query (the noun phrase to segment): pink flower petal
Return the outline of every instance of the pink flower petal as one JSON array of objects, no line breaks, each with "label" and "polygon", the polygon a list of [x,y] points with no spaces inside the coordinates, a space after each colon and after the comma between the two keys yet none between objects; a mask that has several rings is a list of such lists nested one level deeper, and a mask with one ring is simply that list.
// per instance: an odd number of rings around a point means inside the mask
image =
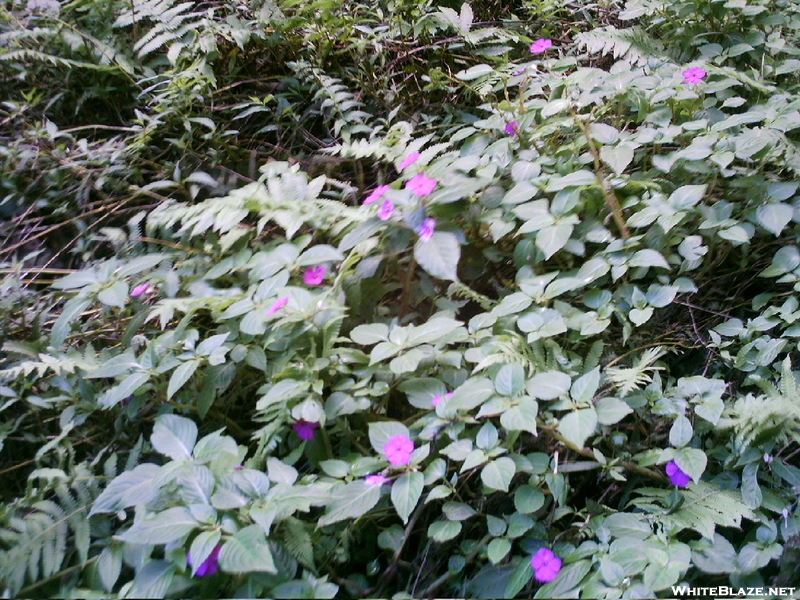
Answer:
[{"label": "pink flower petal", "polygon": [[393,214],[394,210],[394,206],[391,200],[386,199],[382,204],[378,214],[379,219],[385,221],[391,218]]},{"label": "pink flower petal", "polygon": [[530,48],[530,52],[536,54],[544,52],[552,46],[552,40],[548,39],[538,39],[532,44]]},{"label": "pink flower petal", "polygon": [[417,230],[418,235],[423,242],[429,241],[435,231],[435,219],[431,218],[427,218]]},{"label": "pink flower petal", "polygon": [[306,440],[310,440],[314,437],[314,433],[319,424],[315,422],[309,422],[301,419],[292,425],[292,427],[300,439]]},{"label": "pink flower petal", "polygon": [[370,476],[365,477],[365,483],[369,485],[377,485],[379,486],[384,484],[388,481],[387,477],[381,474],[368,475]]},{"label": "pink flower petal", "polygon": [[368,205],[373,203],[378,200],[390,189],[390,185],[382,185],[374,189],[368,197],[364,200],[363,205]]},{"label": "pink flower petal", "polygon": [[434,190],[437,184],[437,180],[427,177],[423,172],[414,177],[404,186],[417,196],[427,196]]},{"label": "pink flower petal", "polygon": [[400,166],[400,170],[403,170],[409,166],[415,163],[420,157],[420,153],[416,152],[412,152],[401,162]]},{"label": "pink flower petal", "polygon": [[266,314],[269,316],[274,314],[285,306],[289,302],[289,297],[284,297],[274,302],[268,310]]},{"label": "pink flower petal", "polygon": [[327,267],[323,265],[316,266],[307,268],[304,273],[304,283],[308,285],[318,285],[322,283],[327,272]]},{"label": "pink flower petal", "polygon": [[154,290],[151,290],[150,282],[147,282],[134,287],[130,294],[131,297],[137,297],[143,294],[153,293]]}]

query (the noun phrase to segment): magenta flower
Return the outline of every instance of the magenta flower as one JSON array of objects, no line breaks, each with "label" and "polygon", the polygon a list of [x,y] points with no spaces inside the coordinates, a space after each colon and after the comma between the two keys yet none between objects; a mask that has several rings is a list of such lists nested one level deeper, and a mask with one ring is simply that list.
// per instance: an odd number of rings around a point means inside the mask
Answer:
[{"label": "magenta flower", "polygon": [[[217,545],[196,571],[194,575],[196,577],[202,577],[214,575],[218,569],[218,559],[221,549],[221,545]],[[191,552],[187,552],[187,563],[190,567],[193,566],[191,555]]]},{"label": "magenta flower", "polygon": [[371,204],[379,199],[390,189],[390,185],[381,185],[374,189],[368,197],[364,200],[363,205],[367,205]]},{"label": "magenta flower", "polygon": [[453,396],[453,392],[449,392],[451,393],[448,393],[443,396],[437,396],[432,399],[431,402],[434,407],[436,408],[443,398],[447,399]]},{"label": "magenta flower", "polygon": [[546,548],[540,548],[536,554],[531,558],[531,564],[534,570],[534,577],[538,582],[547,583],[553,580],[557,576],[561,569],[562,565],[562,560],[558,557],[550,550]]},{"label": "magenta flower", "polygon": [[536,54],[543,53],[552,46],[552,40],[548,39],[538,39],[531,45],[530,50],[531,53]]},{"label": "magenta flower", "polygon": [[699,67],[693,67],[682,72],[686,84],[696,84],[700,82],[703,78],[707,76],[707,72]]},{"label": "magenta flower", "polygon": [[321,284],[327,272],[327,267],[323,265],[316,266],[307,268],[304,273],[304,283],[308,285],[317,285]]},{"label": "magenta flower", "polygon": [[437,182],[435,179],[427,177],[423,172],[414,177],[404,186],[417,196],[425,196],[430,194],[435,189]]},{"label": "magenta flower", "polygon": [[150,294],[156,292],[151,286],[149,282],[147,282],[134,287],[130,294],[131,297],[137,297],[143,294]]},{"label": "magenta flower", "polygon": [[268,315],[272,315],[285,306],[289,302],[289,297],[284,297],[274,302],[268,310],[266,314]]},{"label": "magenta flower", "polygon": [[382,204],[380,210],[379,208],[378,216],[381,220],[385,221],[391,218],[394,211],[394,206],[391,200],[387,199]]},{"label": "magenta flower", "polygon": [[384,475],[380,474],[369,475],[369,476],[365,477],[365,483],[369,485],[373,486],[377,485],[378,486],[385,484],[389,480]]},{"label": "magenta flower", "polygon": [[511,121],[511,122],[507,124],[504,130],[506,134],[510,135],[511,137],[515,136],[518,129],[518,123],[515,121]]},{"label": "magenta flower", "polygon": [[666,472],[670,479],[673,485],[680,487],[686,487],[691,480],[690,476],[681,470],[675,461],[672,461],[666,465]]},{"label": "magenta flower", "polygon": [[309,422],[301,419],[293,424],[292,427],[297,434],[300,439],[305,440],[309,440],[313,438],[315,429],[317,428],[319,424],[315,422]]},{"label": "magenta flower", "polygon": [[435,219],[431,218],[426,218],[423,222],[421,226],[416,230],[420,238],[424,242],[429,241],[435,231]]},{"label": "magenta flower", "polygon": [[414,449],[414,444],[409,438],[403,435],[398,435],[390,438],[384,447],[384,451],[390,463],[395,466],[402,465],[407,465],[410,461],[411,455]]},{"label": "magenta flower", "polygon": [[416,152],[412,152],[401,162],[400,166],[400,170],[403,170],[409,166],[415,163],[420,157],[420,153]]}]

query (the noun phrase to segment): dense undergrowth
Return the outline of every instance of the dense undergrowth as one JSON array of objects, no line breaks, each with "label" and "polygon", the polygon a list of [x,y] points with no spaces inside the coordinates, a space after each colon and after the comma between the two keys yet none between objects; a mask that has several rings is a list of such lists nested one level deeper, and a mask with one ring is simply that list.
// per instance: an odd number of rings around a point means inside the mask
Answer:
[{"label": "dense undergrowth", "polygon": [[674,596],[672,586],[800,586],[800,394],[796,372],[800,316],[799,248],[800,4],[789,0],[629,0],[623,3],[377,1],[181,2],[170,0],[20,0],[0,6],[0,162],[0,417],[0,588],[3,597],[317,597],[637,598]]}]

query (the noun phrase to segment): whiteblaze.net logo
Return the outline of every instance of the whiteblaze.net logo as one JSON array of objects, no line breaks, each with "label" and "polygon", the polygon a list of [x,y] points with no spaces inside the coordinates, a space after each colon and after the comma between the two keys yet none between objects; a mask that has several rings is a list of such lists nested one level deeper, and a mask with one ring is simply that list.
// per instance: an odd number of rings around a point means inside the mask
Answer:
[{"label": "whiteblaze.net logo", "polygon": [[740,587],[736,588],[727,586],[709,587],[672,586],[673,595],[687,597],[705,596],[724,597],[747,597],[751,596],[758,597],[768,596],[775,597],[792,597],[797,588],[791,587]]}]

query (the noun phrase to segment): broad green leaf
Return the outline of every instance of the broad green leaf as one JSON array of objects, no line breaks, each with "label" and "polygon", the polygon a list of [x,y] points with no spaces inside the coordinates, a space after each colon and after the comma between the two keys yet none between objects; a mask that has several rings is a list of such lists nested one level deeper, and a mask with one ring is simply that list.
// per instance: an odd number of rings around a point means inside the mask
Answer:
[{"label": "broad green leaf", "polygon": [[496,564],[505,558],[511,549],[511,541],[505,538],[494,538],[487,546],[488,557],[492,564]]},{"label": "broad green leaf", "polygon": [[644,539],[652,535],[652,528],[646,520],[645,516],[631,513],[624,513],[620,512],[609,515],[605,520],[604,524],[615,538],[625,538]]},{"label": "broad green leaf", "polygon": [[501,425],[508,431],[522,430],[527,431],[533,435],[537,435],[537,423],[536,419],[538,412],[538,403],[529,397],[525,397],[520,400],[518,404],[509,408],[501,415],[500,420]]},{"label": "broad green leaf", "polygon": [[122,281],[117,281],[110,286],[103,289],[98,293],[98,300],[106,305],[120,308],[124,307],[128,299],[128,284]]},{"label": "broad green leaf", "polygon": [[792,220],[794,213],[794,208],[788,204],[776,203],[761,206],[757,209],[756,214],[759,224],[778,238],[784,229]]},{"label": "broad green leaf", "polygon": [[444,542],[454,538],[462,531],[462,525],[460,522],[445,520],[438,520],[440,521],[435,521],[428,527],[427,536],[437,542]]},{"label": "broad green leaf", "polygon": [[513,396],[519,393],[523,389],[525,378],[524,369],[519,365],[514,364],[512,365],[503,365],[494,378],[494,385],[497,393],[506,396]]},{"label": "broad green leaf", "polygon": [[230,573],[240,573],[263,572],[277,574],[278,570],[274,562],[273,557],[262,528],[254,524],[240,530],[222,546],[219,557],[219,566],[222,571]]},{"label": "broad green leaf", "polygon": [[575,380],[572,384],[570,391],[570,396],[575,402],[582,403],[589,402],[594,396],[600,383],[600,367],[595,367],[594,369]]},{"label": "broad green leaf", "polygon": [[118,580],[122,566],[122,558],[123,548],[118,544],[106,546],[101,553],[97,563],[97,567],[101,582],[105,591],[110,592]]},{"label": "broad green leaf", "polygon": [[666,269],[670,268],[668,263],[660,252],[650,249],[644,249],[636,252],[628,262],[629,266],[634,267],[658,267]]},{"label": "broad green leaf", "polygon": [[355,519],[364,515],[376,505],[380,497],[380,490],[381,486],[368,484],[361,480],[358,480],[336,489],[332,493],[333,500],[327,507],[327,511],[318,521],[318,526],[320,527],[348,519]]},{"label": "broad green leaf", "polygon": [[634,149],[626,145],[620,145],[615,147],[607,146],[603,146],[600,150],[600,159],[613,170],[616,175],[620,175],[628,166],[633,161],[634,155]]},{"label": "broad green leaf", "polygon": [[197,571],[202,565],[204,561],[208,558],[221,539],[221,531],[215,530],[213,531],[203,531],[194,538],[190,550],[192,561],[192,575],[195,576]]},{"label": "broad green leaf", "polygon": [[715,533],[713,544],[709,544],[708,540],[701,540],[702,548],[692,551],[692,562],[696,565],[698,569],[706,573],[731,573],[737,570],[737,557],[736,552],[733,546],[728,540],[718,533]]},{"label": "broad green leaf", "polygon": [[557,224],[541,228],[536,236],[535,244],[544,254],[546,260],[550,258],[568,242],[574,228],[573,225],[565,224]]},{"label": "broad green leaf", "polygon": [[544,504],[545,498],[543,493],[537,488],[528,485],[524,485],[516,489],[514,500],[514,504],[517,511],[523,514],[528,514],[538,511]]},{"label": "broad green leaf", "polygon": [[52,329],[51,340],[51,345],[58,349],[61,346],[69,334],[71,329],[72,324],[80,315],[85,310],[90,306],[92,302],[90,298],[78,296],[67,301],[62,310]]},{"label": "broad green leaf", "polygon": [[537,399],[549,400],[553,400],[567,393],[570,388],[571,380],[567,374],[556,371],[548,371],[534,376],[529,382],[527,386],[527,391]]},{"label": "broad green leaf", "polygon": [[132,527],[125,532],[114,537],[129,543],[154,545],[170,543],[187,535],[200,525],[186,507],[173,507],[165,510],[149,518],[141,518],[135,521]]},{"label": "broad green leaf", "polygon": [[408,517],[417,505],[421,496],[424,485],[424,477],[422,473],[416,472],[406,472],[393,483],[391,493],[391,500],[398,514],[404,523],[408,523]]},{"label": "broad green leaf", "polygon": [[598,422],[598,417],[594,408],[576,410],[562,417],[559,424],[558,429],[562,436],[579,448],[583,448],[587,438],[593,434]]},{"label": "broad green leaf", "polygon": [[745,466],[742,473],[741,494],[744,501],[750,508],[755,509],[759,508],[762,504],[763,498],[762,492],[758,482],[758,476],[759,462],[754,462]]},{"label": "broad green leaf", "polygon": [[707,456],[702,450],[693,448],[681,448],[675,452],[674,459],[682,471],[687,474],[697,483],[705,470],[707,462]]},{"label": "broad green leaf", "polygon": [[156,420],[152,435],[150,439],[151,444],[156,451],[175,460],[186,460],[190,458],[197,438],[197,426],[192,420],[174,415],[160,415]]},{"label": "broad green leaf", "polygon": [[500,457],[484,466],[481,472],[481,478],[484,484],[491,489],[503,491],[508,491],[510,483],[516,471],[516,466],[513,460],[507,457]]},{"label": "broad green leaf", "polygon": [[619,138],[619,131],[615,128],[609,125],[601,123],[591,123],[588,128],[591,136],[595,141],[605,145],[610,145],[616,143]]},{"label": "broad green leaf", "polygon": [[158,490],[154,480],[160,469],[157,465],[150,463],[145,463],[137,466],[132,471],[127,471],[114,478],[95,500],[90,512],[90,516],[97,513],[112,513],[138,504],[145,505],[156,497]]},{"label": "broad green leaf", "polygon": [[175,369],[170,379],[167,391],[167,398],[170,399],[191,377],[200,365],[200,359],[191,359],[184,362]]},{"label": "broad green leaf", "polygon": [[479,64],[473,66],[468,69],[461,71],[456,74],[457,78],[463,81],[470,81],[494,72],[494,68],[486,64]]},{"label": "broad green leaf", "polygon": [[537,592],[534,598],[563,598],[572,597],[573,590],[579,586],[584,578],[591,568],[592,562],[588,560],[583,560],[578,562],[572,563],[563,567],[554,580],[542,586]]},{"label": "broad green leaf", "polygon": [[675,420],[670,430],[669,438],[672,445],[677,448],[682,447],[689,443],[693,435],[693,428],[691,422],[683,415],[679,415]]},{"label": "broad green leaf", "polygon": [[158,599],[166,597],[169,588],[175,573],[176,566],[169,561],[161,560],[150,560],[137,572],[127,594],[128,598]]},{"label": "broad green leaf", "polygon": [[681,209],[689,208],[695,206],[704,197],[707,187],[706,185],[686,185],[678,188],[671,194],[668,200],[669,204],[676,208]]},{"label": "broad green leaf", "polygon": [[111,388],[98,397],[97,402],[100,407],[105,408],[110,408],[116,405],[123,400],[133,395],[136,389],[148,381],[151,376],[145,372],[137,372],[130,375],[117,385]]},{"label": "broad green leaf", "polygon": [[530,583],[530,581],[533,576],[533,570],[530,558],[523,557],[508,582],[505,591],[504,598],[508,600],[516,597],[523,588]]},{"label": "broad green leaf", "polygon": [[461,252],[457,237],[451,232],[435,232],[428,241],[417,240],[414,247],[414,257],[421,267],[428,273],[434,277],[452,281],[458,281],[457,270]]},{"label": "broad green leaf", "polygon": [[617,423],[633,412],[633,410],[626,402],[614,397],[608,397],[598,400],[595,406],[598,422],[603,425],[612,425]]}]

